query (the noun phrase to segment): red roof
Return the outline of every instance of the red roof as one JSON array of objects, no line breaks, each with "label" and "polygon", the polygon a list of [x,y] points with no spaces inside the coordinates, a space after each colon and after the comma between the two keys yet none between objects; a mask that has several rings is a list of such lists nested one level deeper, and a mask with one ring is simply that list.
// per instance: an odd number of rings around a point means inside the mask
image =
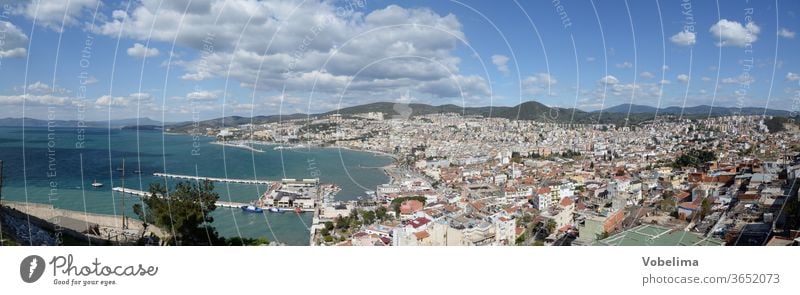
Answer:
[{"label": "red roof", "polygon": [[430,236],[430,234],[426,231],[422,231],[414,234],[417,238],[419,240],[425,239],[426,238]]},{"label": "red roof", "polygon": [[565,207],[569,206],[575,203],[573,201],[571,198],[565,197],[560,201],[560,206]]},{"label": "red roof", "polygon": [[401,204],[400,209],[401,214],[411,214],[418,211],[422,209],[424,205],[423,204],[422,202],[415,200],[409,200],[405,201]]},{"label": "red roof", "polygon": [[410,221],[409,224],[414,228],[418,228],[430,222],[431,220],[424,217],[420,217]]}]

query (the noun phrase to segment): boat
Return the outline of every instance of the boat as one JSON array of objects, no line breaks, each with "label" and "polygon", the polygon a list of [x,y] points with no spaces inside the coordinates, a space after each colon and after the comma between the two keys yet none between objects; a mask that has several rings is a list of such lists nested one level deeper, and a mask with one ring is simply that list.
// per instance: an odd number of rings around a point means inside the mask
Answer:
[{"label": "boat", "polygon": [[137,174],[141,174],[142,173],[141,170],[134,170],[134,173]]},{"label": "boat", "polygon": [[299,214],[303,212],[302,208],[298,207],[296,207],[295,210],[295,212]]},{"label": "boat", "polygon": [[269,211],[275,213],[283,213],[284,211],[283,209],[275,207],[271,207],[270,209],[269,207]]},{"label": "boat", "polygon": [[252,205],[244,205],[246,206],[241,206],[241,208],[244,212],[255,213],[262,213],[263,211],[263,209]]},{"label": "boat", "polygon": [[92,183],[91,186],[97,188],[97,187],[101,187],[104,185],[101,183],[97,182],[96,178]]}]

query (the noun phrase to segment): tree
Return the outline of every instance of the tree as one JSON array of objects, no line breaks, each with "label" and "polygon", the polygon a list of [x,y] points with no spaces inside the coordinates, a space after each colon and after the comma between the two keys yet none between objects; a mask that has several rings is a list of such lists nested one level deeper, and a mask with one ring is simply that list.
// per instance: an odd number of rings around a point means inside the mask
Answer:
[{"label": "tree", "polygon": [[329,221],[327,221],[323,224],[325,224],[325,229],[329,231],[333,230],[334,229],[334,225],[333,222]]},{"label": "tree", "polygon": [[700,219],[702,219],[710,212],[711,208],[711,204],[708,198],[704,198],[701,204]]},{"label": "tree", "polygon": [[381,206],[380,206],[375,210],[375,214],[378,219],[382,221],[387,217],[387,210],[385,207]]},{"label": "tree", "polygon": [[251,238],[245,238],[233,237],[225,241],[225,245],[230,246],[262,246],[269,245],[269,240],[263,237],[255,239]]},{"label": "tree", "polygon": [[373,223],[375,221],[376,217],[376,213],[374,211],[370,211],[364,210],[366,211],[362,211],[361,216],[364,223],[368,225]]},{"label": "tree", "polygon": [[159,183],[150,184],[150,195],[143,199],[145,206],[138,204],[133,205],[133,210],[145,223],[154,225],[169,235],[163,240],[169,245],[223,245],[227,244],[224,238],[220,238],[216,230],[211,224],[214,220],[210,213],[216,209],[215,203],[219,199],[219,195],[213,191],[214,184],[207,180],[196,184],[189,182],[178,182],[173,192],[168,193],[167,188]]},{"label": "tree", "polygon": [[660,202],[660,209],[663,211],[671,213],[671,212],[675,211],[676,207],[676,203],[674,199],[674,198],[665,196]]},{"label": "tree", "polygon": [[546,224],[549,233],[553,233],[557,225],[555,221],[553,219],[549,219],[547,222],[547,226]]}]

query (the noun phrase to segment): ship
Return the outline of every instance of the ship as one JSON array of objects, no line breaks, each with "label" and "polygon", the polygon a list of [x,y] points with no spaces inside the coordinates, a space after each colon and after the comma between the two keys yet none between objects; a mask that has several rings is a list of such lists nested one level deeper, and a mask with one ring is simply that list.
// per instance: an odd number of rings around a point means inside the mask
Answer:
[{"label": "ship", "polygon": [[92,187],[99,188],[97,187],[101,187],[104,185],[101,183],[97,182],[96,178],[92,183],[92,185],[91,183]]},{"label": "ship", "polygon": [[241,206],[241,208],[244,212],[255,213],[262,213],[263,211],[263,209],[262,208],[251,205],[244,205],[246,206]]}]

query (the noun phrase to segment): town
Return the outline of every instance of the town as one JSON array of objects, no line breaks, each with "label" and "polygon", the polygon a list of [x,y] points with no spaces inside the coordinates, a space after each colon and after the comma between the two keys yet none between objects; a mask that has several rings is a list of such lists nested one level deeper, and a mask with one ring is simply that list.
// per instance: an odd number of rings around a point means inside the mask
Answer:
[{"label": "town", "polygon": [[[392,181],[378,186],[364,198],[341,202],[325,196],[320,203],[299,201],[292,206],[308,210],[316,206],[311,245],[365,246],[570,245],[669,245],[797,245],[800,240],[797,193],[800,174],[800,133],[794,120],[769,116],[741,115],[692,118],[666,114],[638,124],[570,124],[442,113],[413,116],[390,116],[382,112],[335,114],[261,124],[245,124],[237,126],[193,131],[217,137],[217,141],[251,149],[249,143],[272,143],[288,149],[306,146],[326,146],[381,153],[394,156],[394,164],[384,169]],[[266,193],[260,200],[287,207],[292,193],[274,191]]]}]

